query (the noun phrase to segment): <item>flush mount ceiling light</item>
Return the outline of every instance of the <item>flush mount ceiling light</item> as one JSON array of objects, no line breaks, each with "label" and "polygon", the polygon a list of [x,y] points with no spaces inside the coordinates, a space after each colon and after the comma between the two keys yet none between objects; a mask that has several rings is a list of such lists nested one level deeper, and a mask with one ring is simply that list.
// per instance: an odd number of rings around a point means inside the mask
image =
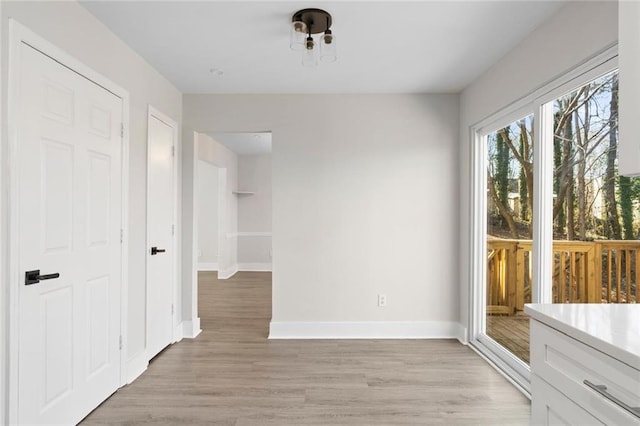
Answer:
[{"label": "flush mount ceiling light", "polygon": [[[323,62],[334,62],[336,58],[335,38],[330,28],[332,24],[332,18],[330,14],[324,10],[311,8],[301,10],[293,14],[292,19],[290,48],[293,50],[303,51],[303,65],[312,67],[317,65],[319,60]],[[319,37],[313,38],[318,34],[323,34]]]}]

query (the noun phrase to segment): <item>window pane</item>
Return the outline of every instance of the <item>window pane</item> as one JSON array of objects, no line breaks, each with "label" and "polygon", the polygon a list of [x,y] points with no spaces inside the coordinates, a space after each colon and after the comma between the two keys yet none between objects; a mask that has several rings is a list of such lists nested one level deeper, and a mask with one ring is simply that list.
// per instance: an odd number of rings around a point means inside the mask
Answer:
[{"label": "window pane", "polygon": [[640,272],[640,253],[638,204],[640,197],[640,179],[620,177],[617,170],[617,148],[618,76],[616,72],[597,79],[554,101],[554,201],[553,214],[554,232],[553,255],[553,303],[637,303],[637,285]]},{"label": "window pane", "polygon": [[531,272],[533,183],[533,114],[487,136],[488,167],[487,174],[487,231],[486,334],[524,361],[529,363],[529,322],[523,311],[525,303],[531,303],[532,287]]}]

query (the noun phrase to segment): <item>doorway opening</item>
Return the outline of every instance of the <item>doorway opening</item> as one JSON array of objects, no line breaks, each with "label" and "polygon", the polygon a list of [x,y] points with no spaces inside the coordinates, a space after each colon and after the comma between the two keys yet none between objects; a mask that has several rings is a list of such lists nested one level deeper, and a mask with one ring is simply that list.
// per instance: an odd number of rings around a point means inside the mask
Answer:
[{"label": "doorway opening", "polygon": [[[261,276],[263,282],[271,282],[270,275],[272,268],[272,239],[271,152],[272,132],[249,132],[213,133],[199,133],[194,151],[195,180],[194,185],[194,272],[198,287],[201,282],[216,282],[233,278],[239,271],[245,279],[254,273]],[[264,274],[269,274],[269,279],[265,280]]]},{"label": "doorway opening", "polygon": [[196,162],[195,187],[196,222],[194,239],[196,243],[196,271],[216,271],[218,279],[228,279],[239,271],[270,272],[272,267],[271,229],[271,132],[243,132],[239,133],[214,133],[199,135]]}]

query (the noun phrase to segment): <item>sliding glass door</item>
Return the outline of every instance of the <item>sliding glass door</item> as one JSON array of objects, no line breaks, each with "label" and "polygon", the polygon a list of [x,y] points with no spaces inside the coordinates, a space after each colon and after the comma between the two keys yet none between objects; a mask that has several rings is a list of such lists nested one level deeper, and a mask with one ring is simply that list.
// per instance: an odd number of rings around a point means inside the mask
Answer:
[{"label": "sliding glass door", "polygon": [[619,176],[617,170],[617,144],[618,80],[615,68],[616,58],[612,57],[543,90],[515,109],[496,116],[476,128],[473,167],[473,245],[470,326],[472,344],[525,389],[529,386],[529,320],[523,310],[526,303],[637,303],[640,277],[640,179]]},{"label": "sliding glass door", "polygon": [[640,179],[619,176],[617,155],[618,135],[617,127],[618,109],[618,74],[614,71],[580,86],[553,101],[554,117],[554,169],[553,184],[554,202],[552,215],[554,240],[553,247],[552,303],[635,303],[639,300],[637,286],[640,275],[640,243],[638,236],[640,221],[638,210],[640,199]]},{"label": "sliding glass door", "polygon": [[486,161],[487,167],[486,178],[486,275],[485,296],[486,335],[505,348],[525,363],[529,363],[528,319],[524,312],[524,303],[531,303],[532,288],[531,263],[533,220],[532,204],[533,200],[533,114],[524,117],[488,134],[486,138]]}]

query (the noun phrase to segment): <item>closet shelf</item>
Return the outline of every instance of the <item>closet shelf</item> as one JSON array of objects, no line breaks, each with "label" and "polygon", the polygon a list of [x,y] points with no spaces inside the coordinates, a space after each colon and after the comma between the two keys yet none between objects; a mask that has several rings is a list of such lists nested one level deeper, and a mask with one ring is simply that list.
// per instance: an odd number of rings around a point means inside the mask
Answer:
[{"label": "closet shelf", "polygon": [[239,191],[232,191],[233,193],[234,194],[238,196],[248,196],[256,194],[254,193],[256,192],[248,191],[243,191],[237,190]]}]

